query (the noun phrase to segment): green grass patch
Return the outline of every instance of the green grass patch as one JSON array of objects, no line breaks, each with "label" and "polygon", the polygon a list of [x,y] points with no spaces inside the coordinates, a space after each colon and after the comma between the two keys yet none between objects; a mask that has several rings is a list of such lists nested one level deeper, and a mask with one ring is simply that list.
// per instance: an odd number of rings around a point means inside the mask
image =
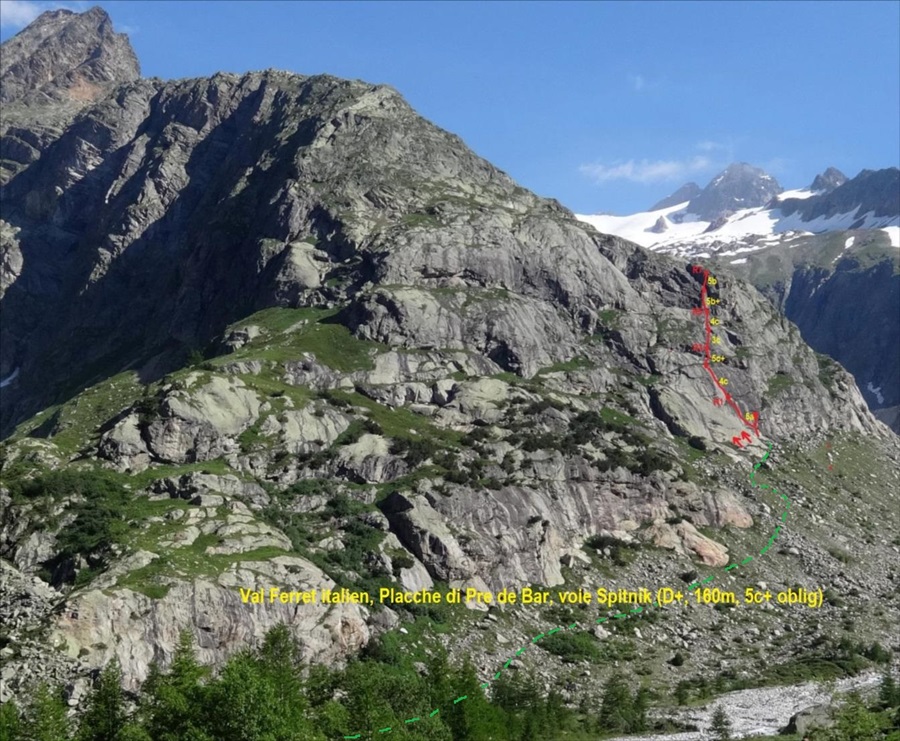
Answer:
[{"label": "green grass patch", "polygon": [[818,353],[814,353],[818,364],[818,377],[820,381],[826,388],[831,389],[834,387],[837,375],[840,371],[840,367],[838,363],[828,356]]},{"label": "green grass patch", "polygon": [[97,430],[104,423],[131,405],[144,394],[144,386],[140,384],[135,373],[128,371],[117,375],[101,383],[84,390],[71,400],[43,411],[18,427],[12,439],[30,437],[51,439],[61,452],[70,454],[81,450],[97,437]]},{"label": "green grass patch", "polygon": [[789,375],[778,371],[775,376],[771,377],[768,381],[766,395],[770,397],[776,396],[788,389],[795,383],[793,378]]},{"label": "green grass patch", "polygon": [[280,363],[299,359],[305,352],[314,355],[318,361],[336,370],[346,372],[372,369],[374,365],[373,355],[389,349],[382,344],[356,339],[349,329],[335,320],[338,310],[273,308],[257,312],[233,326],[259,325],[267,330],[266,335],[255,339],[234,353],[214,359],[209,365],[214,369],[219,365],[241,360],[259,360]]},{"label": "green grass patch", "polygon": [[298,555],[284,549],[272,547],[263,547],[241,553],[229,554],[206,554],[206,548],[218,545],[219,539],[214,535],[201,536],[189,546],[170,550],[160,554],[159,558],[147,565],[122,576],[117,583],[117,587],[128,588],[156,599],[166,595],[173,581],[212,578],[225,571],[234,564],[251,561],[263,561],[286,555]]},{"label": "green grass patch", "polygon": [[538,370],[535,377],[551,373],[580,370],[578,369],[594,368],[594,364],[588,359],[584,357],[576,357],[569,360],[556,363],[550,366]]},{"label": "green grass patch", "polygon": [[222,459],[215,459],[206,461],[175,465],[153,465],[138,473],[128,474],[111,474],[134,489],[140,489],[149,486],[153,481],[163,478],[180,476],[191,473],[201,473],[224,476],[231,475],[244,478],[243,474],[233,469]]},{"label": "green grass patch", "polygon": [[393,438],[412,439],[426,437],[448,446],[455,447],[459,445],[462,433],[437,427],[426,418],[403,407],[393,408],[381,404],[357,392],[350,392],[338,390],[325,391],[325,397],[332,401],[337,399],[366,410],[370,419],[379,425],[385,436]]},{"label": "green grass patch", "polygon": [[407,214],[402,217],[402,222],[408,227],[437,227],[441,226],[440,220],[432,214],[423,212],[415,212]]}]

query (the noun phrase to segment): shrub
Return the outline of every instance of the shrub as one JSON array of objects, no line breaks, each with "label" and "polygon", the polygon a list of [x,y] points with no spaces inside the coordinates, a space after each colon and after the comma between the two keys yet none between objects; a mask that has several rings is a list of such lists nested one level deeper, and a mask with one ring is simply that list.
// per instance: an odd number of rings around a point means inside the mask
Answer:
[{"label": "shrub", "polygon": [[611,536],[599,535],[589,537],[585,544],[594,549],[599,553],[609,548],[611,560],[617,565],[624,566],[629,564],[633,559],[634,551],[638,548],[638,544],[628,543],[619,540]]},{"label": "shrub", "polygon": [[654,471],[659,470],[670,470],[673,464],[664,456],[653,450],[646,449],[639,454],[639,461],[638,472],[644,475],[648,475]]},{"label": "shrub", "polygon": [[566,662],[576,662],[585,660],[593,662],[599,661],[601,656],[595,639],[585,632],[561,632],[542,639],[539,644],[543,649],[559,657]]},{"label": "shrub", "polygon": [[688,445],[693,448],[700,451],[707,451],[708,449],[704,439],[698,436],[690,436],[688,439]]},{"label": "shrub", "polygon": [[433,458],[440,450],[439,446],[432,440],[428,438],[420,438],[414,439],[398,438],[393,441],[391,447],[391,453],[398,455],[404,455],[406,462],[412,467],[416,467],[430,458]]}]

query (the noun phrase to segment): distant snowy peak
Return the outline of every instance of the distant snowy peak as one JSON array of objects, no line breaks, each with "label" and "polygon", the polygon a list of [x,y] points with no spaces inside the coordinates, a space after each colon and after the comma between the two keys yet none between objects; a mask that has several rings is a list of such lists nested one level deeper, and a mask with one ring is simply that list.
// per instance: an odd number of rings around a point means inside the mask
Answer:
[{"label": "distant snowy peak", "polygon": [[810,221],[821,218],[829,218],[854,211],[862,215],[870,213],[875,217],[900,217],[900,170],[896,168],[888,168],[876,171],[864,170],[855,177],[830,190],[809,198],[780,200],[780,208],[786,214],[799,214],[804,221]]},{"label": "distant snowy peak", "polygon": [[817,175],[810,186],[809,190],[820,192],[829,192],[842,185],[848,181],[847,176],[837,169],[833,167],[829,167],[822,173]]},{"label": "distant snowy peak", "polygon": [[745,163],[733,163],[717,176],[698,194],[690,198],[688,210],[702,219],[712,222],[742,209],[764,206],[783,190],[775,178],[760,169]]},{"label": "distant snowy peak", "polygon": [[[628,216],[595,215],[577,217],[602,232],[620,236],[652,249],[674,254],[695,256],[728,255],[752,252],[807,234],[860,229],[883,229],[890,239],[890,244],[897,246],[900,238],[900,170],[865,171],[831,190],[800,189],[783,192],[777,184],[778,191],[756,206],[710,216],[697,207],[699,196],[684,202]],[[733,173],[726,172],[714,179],[704,192],[727,183]]]},{"label": "distant snowy peak", "polygon": [[649,211],[655,211],[690,201],[703,191],[698,184],[693,182],[688,182],[680,187],[672,194],[653,205]]}]

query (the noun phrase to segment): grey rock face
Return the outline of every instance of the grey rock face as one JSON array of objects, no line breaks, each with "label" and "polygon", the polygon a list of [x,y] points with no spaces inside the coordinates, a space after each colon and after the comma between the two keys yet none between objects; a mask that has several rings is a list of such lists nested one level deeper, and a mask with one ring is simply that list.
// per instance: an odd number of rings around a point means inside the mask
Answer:
[{"label": "grey rock face", "polygon": [[688,206],[688,211],[706,220],[712,221],[718,217],[742,209],[763,206],[783,190],[776,180],[762,170],[745,163],[736,163],[731,165],[713,179],[699,194],[692,198]]},{"label": "grey rock face", "polygon": [[660,216],[658,220],[655,222],[654,226],[650,228],[651,232],[659,234],[665,233],[669,228],[669,223],[665,216]]},{"label": "grey rock face", "polygon": [[332,589],[336,584],[312,564],[296,557],[283,556],[267,561],[243,561],[211,582],[203,579],[173,584],[164,597],[156,600],[124,588],[113,592],[91,589],[71,600],[68,610],[54,621],[52,640],[64,647],[64,654],[75,659],[84,648],[92,649],[89,655],[92,666],[102,667],[114,656],[120,660],[128,689],[136,688],[145,677],[150,661],[168,662],[173,654],[181,629],[198,630],[198,657],[207,664],[220,663],[236,645],[250,645],[269,628],[284,623],[300,638],[304,660],[326,662],[365,646],[369,636],[363,608],[356,605],[336,605],[326,612],[297,610],[295,605],[277,603],[258,607],[243,604],[237,595],[240,589],[277,586],[287,590]]},{"label": "grey rock face", "polygon": [[159,416],[144,426],[136,413],[128,414],[102,436],[98,449],[99,455],[115,462],[116,467],[124,471],[141,471],[152,461],[180,463],[213,459],[235,451],[235,437],[257,420],[261,406],[257,395],[246,387],[239,379],[216,377],[196,388],[191,388],[197,379],[196,374],[187,378],[183,388],[171,389],[159,402]]}]

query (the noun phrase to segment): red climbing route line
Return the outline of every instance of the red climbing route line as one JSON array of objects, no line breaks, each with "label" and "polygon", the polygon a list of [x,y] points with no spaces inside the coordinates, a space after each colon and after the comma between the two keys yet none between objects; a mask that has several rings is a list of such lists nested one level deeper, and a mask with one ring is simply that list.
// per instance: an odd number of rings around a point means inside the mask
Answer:
[{"label": "red climbing route line", "polygon": [[[702,347],[704,358],[703,366],[710,375],[716,388],[722,393],[724,400],[734,411],[743,425],[749,428],[759,437],[759,412],[749,412],[745,415],[725,388],[723,383],[711,367],[712,362],[711,357],[712,331],[710,306],[708,299],[708,282],[711,272],[699,265],[691,265],[691,274],[702,274],[702,280],[700,303],[700,307],[694,309],[693,314],[704,316],[705,336],[705,341]],[[739,447],[741,447],[741,440],[750,443],[750,436],[745,430],[740,437],[735,437],[731,440]],[[724,402],[717,395],[713,400],[714,405],[719,406]],[[699,349],[697,343],[694,349]]]}]

